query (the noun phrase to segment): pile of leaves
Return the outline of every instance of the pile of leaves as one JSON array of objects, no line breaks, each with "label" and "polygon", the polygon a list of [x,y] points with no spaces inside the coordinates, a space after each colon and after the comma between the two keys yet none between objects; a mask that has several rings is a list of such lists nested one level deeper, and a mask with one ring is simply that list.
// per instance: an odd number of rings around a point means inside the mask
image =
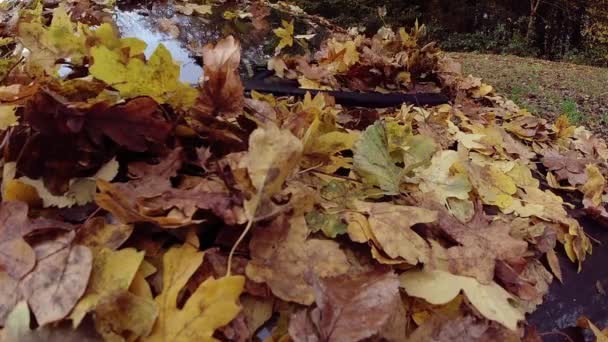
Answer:
[{"label": "pile of leaves", "polygon": [[[202,48],[205,75],[199,86],[180,82],[179,67],[162,44],[147,59],[143,54],[145,43],[135,38],[121,38],[111,22],[93,26],[75,19],[72,1],[50,8],[37,1],[9,9],[0,48],[9,51],[1,64],[0,113],[3,142],[2,202],[0,206],[0,325],[6,341],[52,340],[89,341],[245,341],[265,335],[265,341],[387,341],[518,340],[525,335],[525,315],[540,306],[552,280],[562,278],[557,254],[564,253],[581,267],[592,246],[574,215],[606,222],[608,146],[584,128],[571,126],[563,116],[553,123],[529,114],[473,76],[462,76],[459,66],[431,45],[418,47],[419,27],[410,31],[385,28],[369,38],[353,30],[329,36],[315,55],[276,55],[268,65],[278,76],[300,80],[302,87],[386,91],[439,90],[451,96],[451,103],[427,109],[410,105],[385,109],[344,108],[323,93],[298,99],[255,93],[245,99],[239,74],[240,44],[231,36]],[[286,48],[294,30],[287,17],[283,27],[275,30]]]}]

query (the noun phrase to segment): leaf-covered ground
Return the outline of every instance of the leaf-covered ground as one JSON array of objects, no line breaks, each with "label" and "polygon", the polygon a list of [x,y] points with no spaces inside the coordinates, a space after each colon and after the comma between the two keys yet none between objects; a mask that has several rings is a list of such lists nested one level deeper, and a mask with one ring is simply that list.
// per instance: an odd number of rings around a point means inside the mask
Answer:
[{"label": "leaf-covered ground", "polygon": [[[266,66],[276,76],[306,89],[406,93],[444,93],[451,101],[437,107],[349,108],[322,94],[280,98],[254,91],[246,99],[240,74],[241,44],[231,34],[205,46],[191,45],[191,52],[204,60],[204,75],[195,86],[180,81],[180,67],[163,44],[146,54],[146,43],[135,37],[122,38],[112,18],[113,5],[102,1],[3,2],[0,113],[2,133],[2,202],[0,206],[0,323],[2,340],[121,341],[245,341],[262,337],[266,341],[497,341],[540,340],[539,334],[525,323],[526,314],[537,310],[553,281],[561,280],[560,253],[582,269],[593,245],[576,218],[587,217],[602,225],[607,222],[605,180],[608,169],[608,145],[582,126],[572,125],[565,115],[551,121],[530,114],[477,77],[462,75],[461,66],[431,44],[419,46],[424,27],[393,29],[385,27],[370,36],[337,27],[287,4],[261,1],[199,4],[173,1],[160,29],[175,37],[180,16],[219,16],[242,37],[274,37],[274,54]],[[316,26],[330,28],[323,38],[309,29]],[[602,333],[584,317],[578,324]]]},{"label": "leaf-covered ground", "polygon": [[567,115],[571,121],[584,125],[603,137],[608,136],[608,92],[606,85],[608,81],[608,69],[535,59],[504,55],[488,55],[472,53],[451,53],[450,56],[462,64],[465,74],[471,74],[482,77],[515,102],[535,114],[549,119],[553,119],[562,114]]}]

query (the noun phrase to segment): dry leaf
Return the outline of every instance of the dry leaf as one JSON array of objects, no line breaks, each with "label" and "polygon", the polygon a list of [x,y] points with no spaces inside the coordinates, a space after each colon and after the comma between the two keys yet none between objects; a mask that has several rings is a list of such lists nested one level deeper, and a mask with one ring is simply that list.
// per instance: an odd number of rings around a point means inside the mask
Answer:
[{"label": "dry leaf", "polygon": [[404,273],[400,276],[401,285],[409,295],[416,297],[422,298],[430,303],[435,305],[448,303],[462,291],[477,310],[488,319],[495,320],[511,330],[515,330],[519,321],[524,319],[524,313],[510,303],[515,300],[510,294],[494,282],[488,285],[484,285],[478,282],[473,278],[454,275],[448,272],[436,270],[432,271],[423,270],[425,271],[411,271]]},{"label": "dry leaf", "polygon": [[309,273],[321,277],[334,276],[348,272],[349,264],[344,253],[335,241],[316,239],[307,239],[309,232],[304,217],[296,217],[288,220],[283,215],[273,221],[268,227],[256,227],[253,231],[253,236],[250,243],[252,261],[247,266],[246,273],[249,278],[257,282],[265,282],[271,289],[274,295],[284,300],[309,305],[315,300],[313,289],[307,279]]}]

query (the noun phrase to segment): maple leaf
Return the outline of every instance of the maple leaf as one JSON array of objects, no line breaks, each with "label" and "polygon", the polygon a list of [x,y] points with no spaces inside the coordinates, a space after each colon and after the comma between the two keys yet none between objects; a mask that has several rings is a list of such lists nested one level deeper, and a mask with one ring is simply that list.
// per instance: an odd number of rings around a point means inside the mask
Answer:
[{"label": "maple leaf", "polygon": [[71,21],[64,4],[62,4],[54,9],[50,26],[46,27],[40,22],[35,21],[20,23],[18,28],[19,32],[19,36],[25,46],[31,51],[30,60],[34,66],[30,68],[37,74],[36,68],[40,67],[49,74],[55,75],[55,63],[57,59],[64,58],[71,58],[74,62],[79,64],[86,53],[86,38],[84,32],[84,25],[80,23],[74,23]]},{"label": "maple leaf", "polygon": [[378,186],[389,194],[398,194],[402,170],[396,166],[389,154],[387,137],[385,127],[382,122],[377,122],[368,128],[362,134],[354,147],[354,171],[361,175],[368,183]]},{"label": "maple leaf", "polygon": [[202,283],[187,300],[180,310],[177,306],[177,298],[180,291],[202,262],[204,253],[198,251],[198,238],[193,234],[189,234],[186,243],[179,247],[173,247],[166,252],[163,258],[163,288],[161,294],[156,298],[159,308],[159,314],[157,322],[151,334],[143,341],[189,341],[193,340],[206,341],[219,341],[212,337],[216,329],[227,324],[238,314],[241,309],[237,301],[243,289],[245,280],[243,276],[229,276],[217,279],[209,278]]},{"label": "maple leaf", "polygon": [[409,295],[416,297],[422,298],[432,304],[445,304],[451,301],[462,291],[474,307],[484,316],[489,319],[499,322],[511,330],[516,330],[518,321],[524,320],[524,314],[517,308],[512,305],[510,301],[515,300],[510,294],[494,282],[487,285],[483,285],[472,278],[454,275],[448,272],[436,270],[430,271],[428,270],[404,272],[400,277],[401,285]]},{"label": "maple leaf", "polygon": [[550,150],[545,153],[542,159],[543,164],[551,171],[556,171],[559,180],[567,180],[573,186],[584,184],[587,180],[585,169],[586,165],[592,162],[591,160],[585,158],[581,158],[576,151],[570,151],[563,155],[556,151]]},{"label": "maple leaf", "polygon": [[205,45],[202,52],[204,63],[204,78],[202,82],[202,91],[196,103],[196,109],[204,115],[233,117],[241,114],[244,105],[243,86],[238,71],[241,53],[240,50],[240,43],[231,36],[229,36],[224,39],[219,41],[216,45],[210,44]]},{"label": "maple leaf", "polygon": [[448,205],[448,199],[453,198],[464,200],[468,200],[470,192],[472,188],[467,176],[461,172],[451,172],[451,168],[456,164],[460,162],[460,158],[456,151],[444,150],[436,153],[431,160],[431,164],[427,167],[422,167],[415,170],[417,177],[421,180],[419,184],[420,190],[424,193],[431,193],[438,202]]},{"label": "maple leaf", "polygon": [[125,64],[119,51],[111,50],[104,46],[99,46],[91,48],[91,55],[95,61],[89,69],[91,75],[117,89],[123,97],[128,98],[140,96],[149,96],[160,103],[169,103],[175,108],[187,110],[194,104],[198,92],[188,85],[179,81],[180,66],[174,62],[169,51],[163,44],[159,44],[157,48],[146,62],[138,58],[129,58]]},{"label": "maple leaf", "polygon": [[285,20],[281,21],[282,26],[273,30],[275,34],[280,40],[275,50],[275,55],[279,54],[282,49],[286,47],[290,47],[293,46],[293,42],[294,28],[293,21],[289,22]]},{"label": "maple leaf", "polygon": [[[290,335],[296,342],[303,341],[359,341],[377,334],[389,322],[391,317],[402,304],[399,294],[399,281],[395,273],[379,270],[353,275],[347,275],[331,278],[315,279],[315,294],[317,307],[313,309],[303,310],[295,314],[291,319],[289,330]],[[401,328],[405,330],[405,323]]]},{"label": "maple leaf", "polygon": [[401,258],[411,265],[415,265],[420,262],[424,263],[428,261],[430,251],[427,242],[410,228],[416,224],[433,222],[437,220],[437,212],[423,208],[408,206],[395,205],[388,203],[380,203],[356,202],[356,208],[369,214],[369,223],[370,231],[373,236],[372,243],[378,243],[377,247],[381,248],[392,259]]},{"label": "maple leaf", "polygon": [[581,191],[584,195],[583,201],[583,205],[587,208],[599,208],[599,211],[604,215],[605,210],[602,206],[603,199],[602,198],[604,190],[606,185],[606,181],[601,172],[597,166],[593,164],[588,164],[586,170],[587,182],[582,186]]},{"label": "maple leaf", "polygon": [[257,282],[265,282],[270,288],[275,296],[281,299],[306,305],[310,305],[314,300],[313,288],[305,279],[305,275],[309,271],[320,277],[325,277],[339,275],[348,271],[349,265],[346,256],[337,243],[331,240],[307,239],[309,231],[304,217],[295,217],[288,221],[286,217],[282,216],[274,220],[268,227],[256,227],[253,231],[250,247],[252,259],[246,269],[247,277]]}]

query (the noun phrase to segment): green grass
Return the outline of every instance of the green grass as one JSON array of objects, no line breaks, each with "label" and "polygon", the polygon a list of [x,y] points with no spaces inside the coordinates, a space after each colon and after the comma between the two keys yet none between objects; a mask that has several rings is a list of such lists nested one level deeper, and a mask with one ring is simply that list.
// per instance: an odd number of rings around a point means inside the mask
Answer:
[{"label": "green grass", "polygon": [[462,63],[465,74],[471,74],[483,78],[485,82],[492,85],[501,93],[532,113],[552,120],[558,116],[564,114],[575,124],[582,124],[608,138],[608,69],[512,56],[469,53],[449,53],[452,57]]},{"label": "green grass", "polygon": [[[578,111],[578,105],[574,100],[570,99],[565,99],[562,103],[562,112],[568,117],[569,121],[573,124],[580,125],[584,123],[584,118],[583,114]],[[603,121],[603,116],[602,119]]]}]

